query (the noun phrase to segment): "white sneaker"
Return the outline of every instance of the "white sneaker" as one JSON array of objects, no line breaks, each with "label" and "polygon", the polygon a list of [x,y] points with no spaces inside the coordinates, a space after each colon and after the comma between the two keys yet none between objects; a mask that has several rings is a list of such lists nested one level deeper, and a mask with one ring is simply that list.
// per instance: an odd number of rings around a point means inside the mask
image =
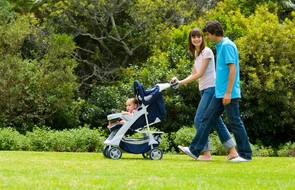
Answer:
[{"label": "white sneaker", "polygon": [[188,147],[184,147],[179,145],[178,148],[182,150],[184,153],[193,158],[197,160],[199,158],[197,157],[193,154],[191,152]]},{"label": "white sneaker", "polygon": [[252,160],[245,159],[239,156],[235,158],[230,160],[230,162],[249,162]]}]

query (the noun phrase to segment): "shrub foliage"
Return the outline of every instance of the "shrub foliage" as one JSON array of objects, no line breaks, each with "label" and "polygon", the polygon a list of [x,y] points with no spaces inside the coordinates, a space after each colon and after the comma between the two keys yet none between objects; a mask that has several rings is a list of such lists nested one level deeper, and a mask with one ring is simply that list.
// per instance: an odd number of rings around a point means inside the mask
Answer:
[{"label": "shrub foliage", "polygon": [[[19,1],[12,3],[2,0],[0,14],[0,100],[0,126],[9,126],[24,134],[30,134],[35,126],[46,126],[52,129],[71,129],[86,125],[92,128],[105,128],[107,115],[124,109],[125,99],[133,93],[133,81],[137,80],[143,84],[145,88],[153,87],[157,83],[169,81],[171,77],[176,76],[181,79],[190,74],[193,63],[187,52],[187,37],[190,30],[195,27],[202,28],[207,20],[217,20],[224,25],[225,34],[237,44],[240,55],[242,98],[240,102],[240,110],[252,144],[261,144],[266,149],[271,146],[275,147],[288,142],[294,142],[295,126],[295,98],[294,94],[295,84],[294,58],[295,36],[294,5],[293,1],[254,0],[194,1],[175,0],[153,1],[125,1],[119,4],[111,1],[28,1],[24,4]],[[171,142],[176,132],[184,126],[192,125],[195,112],[200,97],[197,81],[175,90],[169,89],[163,92],[166,105],[167,117],[161,124],[160,129],[167,133],[168,147],[175,148]],[[53,145],[42,142],[48,139],[36,138],[36,149],[47,149]],[[72,151],[72,148],[55,145],[56,149]],[[18,149],[27,149],[26,145],[20,147],[11,141]],[[208,46],[214,50],[214,45],[208,42]]]},{"label": "shrub foliage", "polygon": [[103,142],[105,139],[105,134],[103,131],[96,129],[89,129],[88,127],[84,127],[75,129],[55,130],[51,130],[47,128],[42,128],[36,127],[32,131],[25,134],[21,134],[12,128],[0,128],[0,150],[15,150],[38,151],[46,151],[69,152],[100,152],[103,146]]},{"label": "shrub foliage", "polygon": [[[13,128],[0,128],[0,150],[11,150],[18,151],[16,150],[31,151],[45,151],[68,152],[101,152],[104,140],[108,137],[104,130],[96,129],[90,129],[86,126],[75,129],[54,130],[44,127],[43,128],[35,127],[32,131],[25,134],[21,134]],[[177,131],[171,134],[165,133],[162,135],[159,147],[166,153],[182,153],[177,147],[177,145],[181,145],[188,146],[195,134],[195,129],[192,127],[183,127]],[[295,143],[288,142],[279,146],[279,150],[271,147],[266,147],[262,145],[251,145],[254,156],[264,157],[269,156],[294,157],[295,147]],[[226,151],[220,142],[216,132],[210,133],[211,153],[214,155],[226,155]],[[136,138],[136,134],[132,137]],[[157,130],[153,128],[152,130]],[[142,135],[138,133],[137,135]]]}]

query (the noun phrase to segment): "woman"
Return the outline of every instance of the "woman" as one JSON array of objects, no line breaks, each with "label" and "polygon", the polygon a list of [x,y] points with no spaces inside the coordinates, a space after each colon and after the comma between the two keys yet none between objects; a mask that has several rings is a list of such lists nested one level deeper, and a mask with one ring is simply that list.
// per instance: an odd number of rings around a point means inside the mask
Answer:
[{"label": "woman", "polygon": [[[200,29],[195,28],[191,30],[188,39],[188,45],[189,51],[191,55],[194,59],[194,64],[192,69],[192,73],[184,79],[179,81],[176,77],[171,78],[171,83],[178,82],[179,86],[192,82],[198,79],[199,85],[199,89],[201,93],[201,99],[198,106],[194,120],[194,124],[198,132],[198,130],[205,111],[209,104],[211,99],[215,92],[215,78],[216,80],[214,55],[211,49],[205,46],[204,36]],[[232,138],[228,130],[222,121],[221,117],[219,117],[217,125],[221,125],[215,128],[221,141],[223,145],[228,151],[227,159],[230,160],[239,156],[235,148],[235,143]],[[188,154],[192,157],[198,160],[211,160],[211,151],[209,140],[202,153],[198,158],[191,153],[188,147],[178,146],[181,150]]]}]

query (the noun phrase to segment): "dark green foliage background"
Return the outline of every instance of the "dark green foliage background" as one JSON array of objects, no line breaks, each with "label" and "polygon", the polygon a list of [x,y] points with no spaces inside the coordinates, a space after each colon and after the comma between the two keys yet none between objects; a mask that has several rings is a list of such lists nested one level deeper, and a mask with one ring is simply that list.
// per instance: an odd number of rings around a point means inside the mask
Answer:
[{"label": "dark green foliage background", "polygon": [[[36,2],[23,0],[15,1],[0,0],[0,111],[0,124],[2,128],[11,127],[23,134],[30,132],[37,126],[46,126],[52,130],[73,129],[86,125],[92,128],[99,128],[104,131],[107,124],[106,115],[123,110],[126,98],[133,95],[133,81],[138,80],[147,89],[158,83],[167,82],[173,75],[184,79],[191,71],[193,62],[187,51],[187,37],[190,30],[195,27],[202,28],[207,20],[217,20],[223,24],[226,35],[237,44],[240,55],[242,95],[240,109],[251,143],[267,147],[270,146],[277,147],[288,142],[294,142],[295,126],[295,85],[294,56],[295,38],[294,1],[283,1],[265,0],[255,1],[235,0],[213,1],[191,1],[165,0],[157,2],[125,0],[122,4],[107,0],[101,1],[87,0],[79,1],[67,0],[63,1],[53,0]],[[197,81],[177,89],[168,89],[163,93],[166,105],[167,117],[158,127],[166,133],[168,138],[173,138],[173,133],[184,127],[192,126],[196,108],[200,97]],[[214,44],[206,43],[215,51]]]}]

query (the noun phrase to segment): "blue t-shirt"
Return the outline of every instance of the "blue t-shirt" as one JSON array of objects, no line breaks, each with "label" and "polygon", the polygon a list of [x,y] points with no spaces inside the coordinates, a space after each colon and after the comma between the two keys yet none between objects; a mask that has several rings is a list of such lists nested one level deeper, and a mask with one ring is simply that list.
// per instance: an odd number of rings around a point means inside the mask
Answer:
[{"label": "blue t-shirt", "polygon": [[229,69],[228,64],[235,64],[236,68],[236,74],[234,83],[231,95],[231,98],[239,98],[241,97],[240,86],[239,63],[239,58],[238,51],[236,46],[228,37],[224,37],[217,45],[216,43],[216,83],[215,90],[216,98],[223,98],[226,91],[228,85]]}]

